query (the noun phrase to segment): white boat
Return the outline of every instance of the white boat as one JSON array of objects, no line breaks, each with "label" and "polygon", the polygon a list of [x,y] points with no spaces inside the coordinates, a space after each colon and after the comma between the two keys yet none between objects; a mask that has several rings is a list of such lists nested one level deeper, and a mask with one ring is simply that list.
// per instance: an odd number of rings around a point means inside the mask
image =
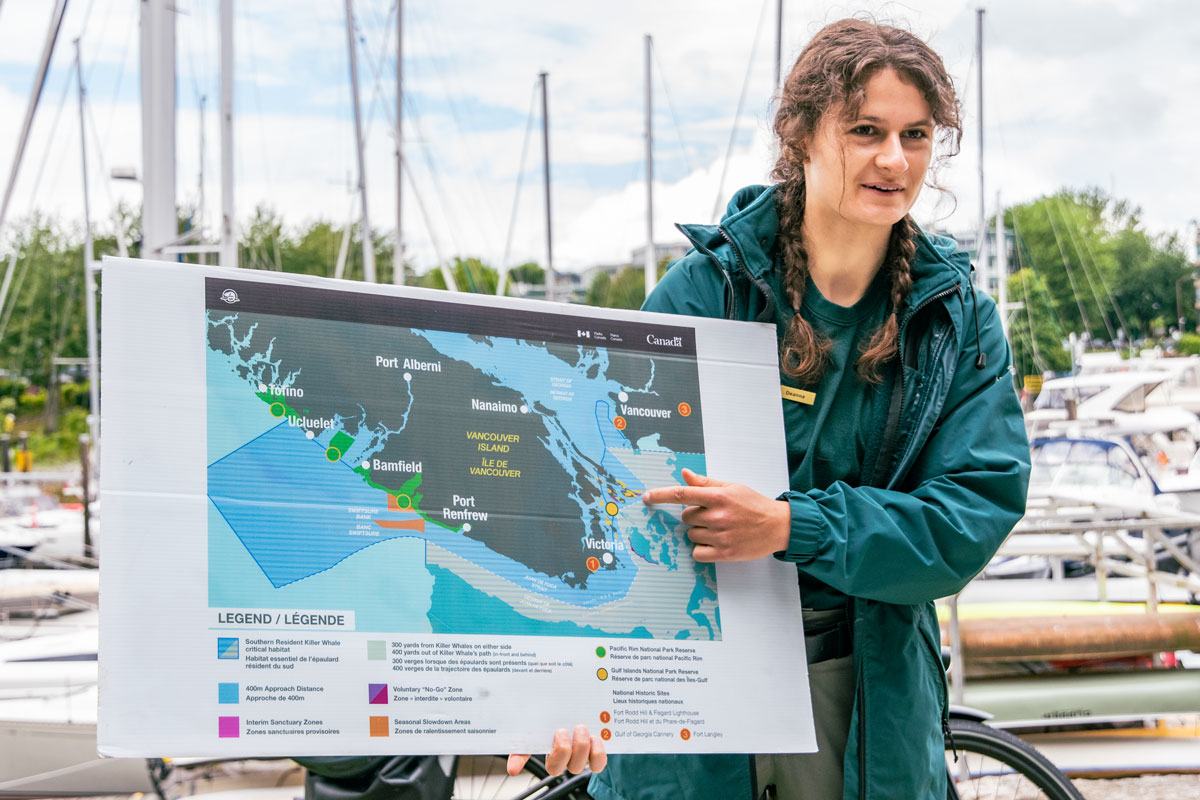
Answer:
[{"label": "white boat", "polygon": [[97,673],[97,612],[91,611],[49,619],[27,619],[0,625],[0,795],[91,794],[149,792],[153,791],[144,759],[100,759],[96,753]]},{"label": "white boat", "polygon": [[1032,434],[1045,432],[1055,425],[1075,420],[1095,424],[1151,426],[1157,429],[1185,429],[1197,424],[1197,415],[1180,406],[1162,400],[1161,388],[1177,378],[1172,372],[1163,369],[1111,373],[1096,373],[1049,380],[1044,383],[1032,409],[1024,415],[1027,428]]},{"label": "white boat", "polygon": [[88,530],[91,541],[91,547],[85,545],[83,508],[77,505],[63,505],[48,495],[38,493],[15,500],[10,497],[3,505],[6,513],[0,516],[0,566],[13,566],[26,559],[27,554],[35,554],[43,558],[87,564],[94,559],[98,551],[99,519],[96,504],[92,504]]}]

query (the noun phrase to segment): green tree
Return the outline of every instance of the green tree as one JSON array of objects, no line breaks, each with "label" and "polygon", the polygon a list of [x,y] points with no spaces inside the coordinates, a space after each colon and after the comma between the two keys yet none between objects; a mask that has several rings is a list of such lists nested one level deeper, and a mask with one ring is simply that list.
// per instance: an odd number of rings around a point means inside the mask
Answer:
[{"label": "green tree", "polygon": [[521,283],[535,285],[545,284],[545,269],[535,262],[527,262],[518,266],[511,268],[509,272],[509,279],[510,283]]},{"label": "green tree", "polygon": [[[1019,265],[1034,270],[1043,282],[1054,311],[1066,331],[1088,334],[1093,340],[1118,341],[1161,335],[1176,316],[1176,282],[1190,272],[1181,246],[1175,239],[1154,238],[1141,227],[1140,211],[1126,201],[1114,199],[1097,189],[1081,191],[1066,190],[1009,209],[1006,213],[1007,228],[1016,231]],[[1192,290],[1188,285],[1185,298],[1190,308]]]},{"label": "green tree", "polygon": [[606,272],[597,273],[587,291],[585,301],[588,305],[611,308],[638,309],[645,300],[645,278],[642,270],[628,266],[623,268],[613,278]]},{"label": "green tree", "polygon": [[[456,258],[451,269],[457,288],[461,291],[483,294],[495,294],[498,283],[498,274],[495,269],[485,264],[478,258]],[[447,287],[440,268],[433,268],[417,279],[416,285],[427,288],[446,289]]]},{"label": "green tree", "polygon": [[[630,265],[622,268],[614,277],[603,271],[595,275],[585,297],[585,304],[594,306],[629,309],[639,309],[645,299],[645,277],[643,268]],[[665,257],[658,262],[657,278],[662,279],[671,260]]]},{"label": "green tree", "polygon": [[1070,356],[1062,347],[1065,336],[1057,319],[1043,280],[1033,270],[1025,268],[1010,276],[1008,283],[1008,294],[1010,301],[1022,304],[1010,319],[1009,336],[1013,349],[1014,365],[1019,376],[1040,375],[1047,371],[1064,371],[1070,369]]}]

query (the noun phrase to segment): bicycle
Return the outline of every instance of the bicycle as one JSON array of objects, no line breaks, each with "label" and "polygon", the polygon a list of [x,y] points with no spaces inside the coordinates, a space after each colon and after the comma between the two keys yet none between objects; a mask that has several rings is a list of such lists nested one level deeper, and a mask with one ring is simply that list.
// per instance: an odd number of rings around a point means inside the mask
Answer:
[{"label": "bicycle", "polygon": [[548,775],[543,758],[536,756],[531,757],[522,772],[515,776],[509,776],[506,770],[507,756],[499,755],[459,756],[452,800],[489,800],[493,798],[508,800],[592,800],[586,790],[591,773],[587,770],[577,775],[565,773],[555,776]]},{"label": "bicycle", "polygon": [[[306,769],[291,759],[278,757],[243,759],[147,759],[148,776],[155,796],[160,800],[175,800],[186,797],[202,797],[209,793],[252,789],[264,800],[303,800],[306,793],[304,777]],[[439,756],[441,774],[455,776],[450,800],[592,800],[585,790],[592,773],[548,775],[543,758],[534,755],[518,776],[507,775],[507,755]],[[425,793],[403,795],[407,797],[444,797],[445,782]],[[353,790],[347,790],[345,797],[353,796]]]},{"label": "bicycle", "polygon": [[1085,800],[1072,783],[1050,760],[1031,745],[1007,732],[986,724],[987,714],[963,706],[951,706],[945,747],[948,781],[947,800],[978,800],[1001,797],[1012,800]]}]

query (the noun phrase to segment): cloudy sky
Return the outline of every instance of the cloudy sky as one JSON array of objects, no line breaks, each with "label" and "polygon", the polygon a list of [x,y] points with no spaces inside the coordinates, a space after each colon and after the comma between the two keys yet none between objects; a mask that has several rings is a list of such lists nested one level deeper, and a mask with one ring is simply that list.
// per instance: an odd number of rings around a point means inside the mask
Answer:
[{"label": "cloudy sky", "polygon": [[[776,0],[504,0],[406,0],[404,12],[405,119],[403,136],[410,177],[404,188],[404,234],[408,252],[420,271],[451,255],[475,255],[494,264],[546,259],[538,72],[548,71],[554,255],[559,270],[623,260],[645,241],[644,35],[654,37],[655,239],[677,240],[672,222],[711,222],[714,208],[740,185],[765,181],[774,155],[768,131],[773,89]],[[984,158],[987,204],[1023,202],[1064,187],[1097,186],[1142,208],[1148,231],[1182,234],[1200,213],[1200,19],[1194,0],[1010,0],[984,3]],[[236,0],[236,205],[242,223],[259,204],[272,208],[293,228],[321,218],[340,224],[359,213],[351,190],[356,174],[344,13],[342,0]],[[87,97],[92,216],[106,226],[119,199],[140,204],[139,185],[109,179],[113,167],[140,167],[138,0],[71,0],[9,214],[18,221],[35,209],[70,221],[83,218],[72,40],[81,38]],[[973,230],[979,215],[979,122],[975,51],[976,4],[952,0],[840,3],[784,2],[783,51],[787,64],[822,24],[860,12],[907,27],[931,42],[955,77],[966,114],[962,151],[938,175],[949,195],[925,191],[917,221],[953,231]],[[200,140],[203,126],[205,218],[209,226],[219,216],[217,0],[177,0],[177,178],[179,203],[194,207],[200,196]],[[395,0],[357,0],[361,95],[366,115],[369,206],[375,229],[395,230]],[[48,0],[0,0],[0,180],[6,183],[53,3]]]}]

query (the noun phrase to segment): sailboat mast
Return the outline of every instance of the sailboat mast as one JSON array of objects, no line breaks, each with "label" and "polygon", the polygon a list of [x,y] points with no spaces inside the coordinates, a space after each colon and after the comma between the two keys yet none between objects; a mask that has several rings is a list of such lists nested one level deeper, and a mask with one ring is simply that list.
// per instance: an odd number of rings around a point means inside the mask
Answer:
[{"label": "sailboat mast", "polygon": [[374,249],[369,218],[367,193],[365,182],[365,165],[363,151],[363,138],[359,98],[356,49],[355,45],[352,0],[345,0],[346,24],[355,127],[358,174],[358,185],[362,210],[362,239],[364,266],[364,281],[375,283],[375,270]]},{"label": "sailboat mast", "polygon": [[1001,204],[1000,191],[996,192],[996,207],[997,211],[995,224],[996,238],[995,250],[998,282],[997,289],[997,303],[1002,329],[1005,339],[1009,340],[1008,299],[1007,285],[1008,281],[1008,270],[1007,247],[1003,208]]},{"label": "sailboat mast", "polygon": [[544,71],[539,74],[542,101],[544,181],[547,253],[547,265],[545,273],[546,287],[546,300],[556,300],[556,293],[557,277],[554,267],[552,239],[551,196],[549,141],[547,83],[548,73]]},{"label": "sailboat mast", "polygon": [[91,456],[98,463],[100,424],[100,410],[98,338],[95,299],[95,266],[94,243],[91,226],[85,120],[84,93],[82,78],[82,60],[80,38],[74,40],[76,52],[76,65],[81,144],[81,156],[84,220],[85,224],[84,271],[87,337],[88,372],[90,411],[88,422],[94,447]]},{"label": "sailboat mast", "polygon": [[782,38],[783,16],[783,0],[777,0],[776,15],[775,65],[774,82],[773,92],[779,92],[781,84],[782,58]]},{"label": "sailboat mast", "polygon": [[233,80],[234,53],[232,0],[220,0],[220,75],[221,87],[220,110],[221,186],[222,215],[219,262],[222,267],[239,267],[237,243],[235,232],[233,130],[234,85]]},{"label": "sailboat mast", "polygon": [[647,241],[644,259],[645,294],[647,298],[655,287],[657,274],[655,248],[653,234],[653,148],[652,125],[652,51],[653,43],[651,35],[645,34],[645,140],[647,209],[646,213]]},{"label": "sailboat mast", "polygon": [[396,166],[396,228],[393,258],[393,284],[402,286],[405,282],[403,259],[404,254],[402,216],[403,151],[402,138],[403,54],[403,0],[398,0],[397,15],[396,102],[395,144]]},{"label": "sailboat mast", "polygon": [[[59,0],[52,15],[32,93],[27,108],[20,137],[3,198],[0,202],[0,231],[2,231],[11,199],[16,183],[25,148],[27,144],[35,112],[43,90],[49,65],[54,49],[65,11],[67,0]],[[1,305],[4,298],[0,298]]]},{"label": "sailboat mast", "polygon": [[143,241],[141,255],[145,258],[165,258],[165,248],[176,243],[178,236],[178,222],[176,208],[176,114],[175,69],[176,12],[174,5],[166,0],[144,0],[141,4],[141,78],[143,186]]},{"label": "sailboat mast", "polygon": [[983,106],[983,52],[982,45],[984,8],[977,8],[976,15],[977,106],[978,110],[976,126],[978,131],[979,160],[978,165],[979,197],[979,213],[977,259],[979,277],[977,281],[984,292],[990,292],[986,255],[986,202],[984,178],[984,129]]}]

